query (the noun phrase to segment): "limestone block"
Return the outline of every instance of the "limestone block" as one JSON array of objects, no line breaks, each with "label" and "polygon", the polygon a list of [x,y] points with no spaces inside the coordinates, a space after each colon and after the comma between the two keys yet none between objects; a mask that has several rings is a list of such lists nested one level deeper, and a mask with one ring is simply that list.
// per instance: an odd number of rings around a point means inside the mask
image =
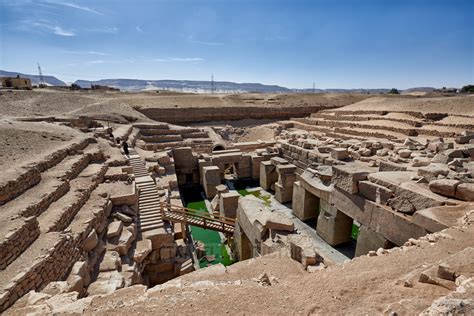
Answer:
[{"label": "limestone block", "polygon": [[173,243],[166,244],[159,249],[160,253],[160,259],[163,260],[170,260],[175,258],[177,251],[177,247],[176,243],[173,242]]},{"label": "limestone block", "polygon": [[288,164],[288,161],[282,158],[278,157],[274,157],[270,159],[270,162],[276,167],[278,165],[283,165]]},{"label": "limestone block", "polygon": [[331,157],[337,160],[345,160],[349,158],[349,153],[347,148],[331,148],[330,153],[331,153]]},{"label": "limestone block", "polygon": [[274,185],[275,191],[275,199],[281,203],[286,203],[291,201],[292,200],[293,192],[293,188],[292,186],[284,187],[279,183],[275,183],[275,187]]},{"label": "limestone block", "polygon": [[386,249],[392,245],[388,240],[381,235],[375,232],[363,225],[360,225],[359,232],[356,245],[355,256],[359,256],[368,254],[370,250],[371,251],[375,251],[381,248]]},{"label": "limestone block", "polygon": [[456,191],[455,197],[462,200],[467,201],[474,201],[474,183],[462,183],[457,186]]},{"label": "limestone block", "polygon": [[143,239],[139,241],[138,241],[135,248],[133,257],[134,261],[139,263],[143,261],[148,254],[152,251],[152,243],[150,239]]},{"label": "limestone block", "polygon": [[305,268],[309,265],[314,265],[318,263],[318,257],[315,251],[311,240],[307,236],[299,235],[288,235],[288,242],[290,245],[290,252],[291,258],[301,263]]},{"label": "limestone block", "polygon": [[412,167],[422,167],[427,166],[431,163],[431,159],[430,159],[426,157],[414,157],[413,160]]},{"label": "limestone block", "polygon": [[251,158],[251,178],[255,180],[260,178],[260,164],[264,159],[264,157],[262,156],[252,155]]},{"label": "limestone block", "polygon": [[312,194],[301,186],[299,181],[295,182],[293,187],[292,208],[293,214],[301,220],[303,221],[317,217],[319,213],[319,198]]},{"label": "limestone block", "polygon": [[153,250],[161,248],[162,245],[167,243],[171,243],[175,240],[174,239],[173,235],[168,233],[164,228],[158,228],[151,230],[143,232],[142,233],[142,237],[148,239],[152,240],[152,246]]},{"label": "limestone block", "polygon": [[455,197],[456,189],[460,183],[462,182],[458,180],[442,179],[440,180],[434,180],[429,183],[429,187],[432,192],[445,196],[451,197]]},{"label": "limestone block", "polygon": [[115,237],[108,239],[107,249],[116,251],[122,256],[127,254],[134,239],[133,235],[129,230],[123,229],[121,233],[120,237]]},{"label": "limestone block", "polygon": [[42,289],[41,293],[43,293],[52,296],[64,293],[66,293],[68,288],[68,283],[65,281],[53,281],[55,282],[50,282],[46,287]]},{"label": "limestone block", "polygon": [[233,192],[223,193],[221,194],[220,199],[219,208],[220,206],[220,214],[223,216],[231,218],[235,218],[236,217],[236,213],[238,206],[238,201],[240,197],[239,193],[235,191],[231,191]]},{"label": "limestone block", "polygon": [[111,238],[119,236],[121,234],[123,227],[123,225],[121,221],[114,221],[109,224],[107,230],[107,238]]},{"label": "limestone block", "polygon": [[70,283],[69,281],[69,277],[76,275],[81,277],[83,281],[84,286],[86,287],[89,285],[90,281],[89,269],[88,264],[86,261],[77,261],[73,266],[70,272],[68,279],[68,283]]},{"label": "limestone block", "polygon": [[321,178],[317,176],[317,171],[310,168],[307,168],[300,177],[300,181],[301,185],[304,189],[308,191],[316,197],[328,200],[330,199],[330,195],[334,188],[334,185],[326,182],[323,182]]},{"label": "limestone block", "polygon": [[181,147],[179,148],[174,148],[173,151],[173,156],[176,168],[179,169],[192,169],[197,167],[197,158],[193,155],[191,147]]},{"label": "limestone block", "polygon": [[262,161],[260,165],[260,185],[264,190],[268,190],[271,188],[272,184],[276,182],[277,180],[278,175],[277,175],[275,166],[273,165],[271,161]]},{"label": "limestone block", "polygon": [[203,185],[205,193],[207,198],[213,198],[216,194],[217,193],[216,186],[221,184],[221,180],[220,171],[219,167],[215,166],[206,166],[208,167],[203,167]]},{"label": "limestone block", "polygon": [[396,163],[389,161],[380,161],[379,164],[379,170],[380,172],[391,171],[406,171],[407,168],[406,167]]},{"label": "limestone block", "polygon": [[361,181],[358,183],[359,189],[359,194],[372,201],[376,202],[380,204],[385,204],[389,198],[391,198],[393,194],[393,191],[387,188],[369,181]]},{"label": "limestone block", "polygon": [[[318,235],[322,237],[326,242],[332,246],[336,246],[346,242],[350,241],[351,237],[351,233],[353,220],[348,216],[334,208],[335,212],[329,211],[330,208],[321,207],[319,217],[318,215],[317,227],[316,227]],[[321,200],[321,206],[323,206],[323,200]]]},{"label": "limestone block", "polygon": [[73,292],[82,293],[84,288],[84,282],[83,278],[78,275],[72,275],[67,279],[68,287],[67,292]]},{"label": "limestone block", "polygon": [[428,181],[434,180],[440,175],[446,176],[449,172],[450,171],[449,167],[445,164],[437,163],[431,163],[431,164],[425,167],[420,167],[417,172],[419,176],[421,176],[425,177]]},{"label": "limestone block", "polygon": [[99,266],[99,271],[102,272],[107,271],[118,270],[120,267],[120,256],[118,252],[114,251],[106,251],[102,261]]},{"label": "limestone block", "polygon": [[358,182],[366,179],[368,174],[370,170],[364,164],[356,163],[352,163],[350,164],[333,166],[333,173],[334,171],[333,179],[336,186],[345,191],[349,193],[353,194],[358,192]]},{"label": "limestone block", "polygon": [[398,155],[403,158],[409,158],[411,156],[412,152],[412,151],[407,149],[403,149],[398,151]]},{"label": "limestone block", "polygon": [[368,226],[372,230],[378,233],[396,245],[399,246],[403,245],[409,238],[418,238],[427,234],[426,230],[412,222],[410,218],[403,214],[396,212],[385,206],[380,205],[370,201],[367,201],[366,210],[370,211],[372,218]]},{"label": "limestone block", "polygon": [[125,283],[124,277],[117,271],[112,271],[108,272],[103,272],[99,273],[96,281],[90,284],[87,290],[90,296],[97,295],[103,295],[110,294],[116,291],[116,290],[124,287]]}]

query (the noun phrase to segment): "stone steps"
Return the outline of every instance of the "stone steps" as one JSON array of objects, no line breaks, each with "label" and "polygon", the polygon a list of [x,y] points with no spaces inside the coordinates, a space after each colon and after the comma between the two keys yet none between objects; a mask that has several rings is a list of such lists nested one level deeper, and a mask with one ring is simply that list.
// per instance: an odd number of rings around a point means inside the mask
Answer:
[{"label": "stone steps", "polygon": [[378,130],[386,130],[390,132],[394,132],[406,135],[407,136],[417,136],[418,133],[416,128],[408,124],[400,122],[396,122],[397,127],[391,126],[391,124],[385,123],[382,119],[380,123],[375,120],[371,121],[335,121],[313,118],[296,118],[292,120],[309,125],[320,126],[324,126],[338,128],[350,129],[355,128],[369,130],[375,129]]},{"label": "stone steps", "polygon": [[[138,203],[139,209],[138,228],[142,232],[150,231],[156,229],[160,229],[164,227],[164,222],[161,215],[160,208],[160,198],[155,184],[150,176],[149,180],[144,179],[136,182],[136,184],[139,190],[139,201]],[[133,169],[134,173],[145,168],[143,161],[138,157],[133,156],[129,159]]]}]

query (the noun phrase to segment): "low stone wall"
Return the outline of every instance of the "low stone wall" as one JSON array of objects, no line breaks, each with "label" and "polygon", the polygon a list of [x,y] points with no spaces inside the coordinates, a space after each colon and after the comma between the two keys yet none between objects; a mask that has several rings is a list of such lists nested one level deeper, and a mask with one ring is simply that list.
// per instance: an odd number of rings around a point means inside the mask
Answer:
[{"label": "low stone wall", "polygon": [[44,256],[37,259],[30,263],[29,267],[23,272],[21,272],[5,287],[0,295],[0,312],[2,312],[10,306],[19,298],[26,294],[31,290],[37,290],[42,288],[51,282],[60,279],[65,276],[71,265],[79,258],[80,254],[79,250],[74,245],[74,240],[70,234],[49,233],[47,237],[54,240],[53,246],[48,249]]},{"label": "low stone wall", "polygon": [[78,193],[81,196],[72,204],[67,206],[63,211],[60,218],[50,227],[49,231],[61,231],[65,229],[69,224],[74,217],[81,208],[88,200],[92,191],[97,187],[99,183],[103,182],[105,174],[107,170],[107,166],[103,165],[99,173],[93,177],[91,181],[90,186]]},{"label": "low stone wall", "polygon": [[220,108],[210,107],[188,108],[184,109],[180,108],[155,108],[137,109],[143,114],[154,120],[177,124],[212,121],[249,119],[287,119],[291,117],[300,117],[307,116],[322,109],[326,109],[331,107],[324,107],[318,105],[314,106],[309,106],[267,107],[251,106],[243,107],[228,107]]},{"label": "low stone wall", "polygon": [[[41,175],[39,169],[35,168],[30,169],[22,169],[18,171],[11,175],[14,180],[7,180],[0,184],[0,205],[2,205],[18,196],[41,181]],[[7,176],[9,175],[7,172]]]},{"label": "low stone wall", "polygon": [[18,219],[17,222],[23,221],[22,225],[17,226],[17,228],[1,238],[0,242],[0,270],[3,270],[21,254],[24,250],[28,248],[39,235],[40,231],[38,221],[34,216],[24,219]]},{"label": "low stone wall", "polygon": [[89,143],[89,139],[86,138],[68,145],[64,148],[58,150],[36,162],[29,164],[17,171],[12,172],[10,176],[4,177],[10,180],[5,180],[0,183],[0,205],[4,204],[18,196],[41,181],[41,173],[56,165],[64,159],[68,154],[72,154],[79,150],[84,149]]}]

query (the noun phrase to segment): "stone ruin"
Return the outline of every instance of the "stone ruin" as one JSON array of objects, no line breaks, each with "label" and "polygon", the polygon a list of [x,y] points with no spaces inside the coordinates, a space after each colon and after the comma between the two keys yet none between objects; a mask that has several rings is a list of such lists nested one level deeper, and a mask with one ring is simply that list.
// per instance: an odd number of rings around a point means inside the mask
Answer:
[{"label": "stone ruin", "polygon": [[[308,273],[342,264],[355,257],[383,255],[396,248],[409,246],[438,232],[455,226],[474,209],[474,123],[455,126],[438,123],[434,114],[406,113],[395,118],[380,112],[356,113],[326,110],[307,117],[278,122],[274,140],[230,144],[205,128],[177,126],[165,123],[136,123],[132,125],[115,125],[112,129],[115,138],[110,138],[108,129],[97,129],[90,121],[72,120],[70,125],[85,132],[83,137],[14,172],[9,179],[0,184],[0,216],[2,220],[0,246],[0,311],[30,308],[50,312],[62,310],[60,306],[44,310],[44,302],[59,297],[80,301],[94,296],[111,294],[119,289],[140,284],[151,287],[199,269],[198,258],[203,250],[193,241],[185,221],[173,219],[163,211],[163,205],[170,205],[185,210],[179,189],[184,186],[201,186],[210,206],[209,218],[225,218],[234,223],[233,233],[224,235],[238,261],[278,253],[299,262]],[[449,268],[440,266],[437,271],[424,271],[418,282],[452,287],[456,279]],[[237,179],[251,179],[259,184],[244,197],[226,184]],[[125,156],[117,143],[117,139],[129,142],[130,156]],[[337,250],[339,246],[352,244],[354,248],[349,253]]]}]

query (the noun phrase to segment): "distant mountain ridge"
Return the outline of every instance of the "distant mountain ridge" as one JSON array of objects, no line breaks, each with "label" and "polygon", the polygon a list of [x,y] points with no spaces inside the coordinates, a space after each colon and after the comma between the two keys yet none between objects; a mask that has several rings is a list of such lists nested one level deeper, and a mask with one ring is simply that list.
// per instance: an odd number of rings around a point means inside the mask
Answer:
[{"label": "distant mountain ridge", "polygon": [[[31,80],[33,85],[38,85],[40,81],[39,79],[39,75],[33,75],[16,72],[13,72],[0,70],[0,77],[16,77],[18,74],[20,77],[32,79]],[[53,76],[43,76],[44,80],[47,85],[58,86],[66,86],[67,84]]]},{"label": "distant mountain ridge", "polygon": [[[386,93],[391,90],[387,88],[363,89],[293,89],[276,85],[269,85],[258,83],[240,83],[224,81],[215,81],[175,80],[157,80],[127,79],[104,79],[92,81],[86,80],[77,80],[73,82],[83,88],[89,88],[93,85],[100,85],[112,87],[127,91],[165,90],[184,92],[207,93],[212,91],[220,93],[247,93],[251,92],[268,93],[350,93]],[[14,72],[0,70],[0,76],[6,76],[13,77],[17,75],[31,79],[33,84],[39,84],[39,76]],[[67,84],[53,76],[44,76],[44,80],[48,85],[59,86],[67,86]],[[430,87],[420,87],[400,90],[400,92],[422,91],[427,92],[433,91],[436,88]]]},{"label": "distant mountain ridge", "polygon": [[103,79],[95,81],[79,80],[74,82],[83,88],[88,88],[92,85],[103,85],[131,91],[135,90],[168,90],[188,92],[209,92],[213,90],[216,92],[233,92],[237,93],[242,92],[263,92],[290,93],[294,90],[276,85],[267,85],[259,83],[239,83],[223,81],[216,81],[213,83],[209,81],[177,80],[152,80],[130,79]]},{"label": "distant mountain ridge", "polygon": [[[224,93],[243,93],[247,92],[274,93],[310,93],[314,92],[319,93],[386,93],[391,90],[388,88],[362,89],[293,89],[276,85],[267,85],[259,83],[239,83],[224,81],[203,81],[181,80],[152,80],[130,79],[104,79],[95,81],[79,80],[74,82],[83,88],[88,88],[92,85],[101,85],[113,87],[129,91],[156,90],[166,90],[201,93],[213,91]],[[436,88],[426,87],[412,88],[399,91],[432,91]]]}]

